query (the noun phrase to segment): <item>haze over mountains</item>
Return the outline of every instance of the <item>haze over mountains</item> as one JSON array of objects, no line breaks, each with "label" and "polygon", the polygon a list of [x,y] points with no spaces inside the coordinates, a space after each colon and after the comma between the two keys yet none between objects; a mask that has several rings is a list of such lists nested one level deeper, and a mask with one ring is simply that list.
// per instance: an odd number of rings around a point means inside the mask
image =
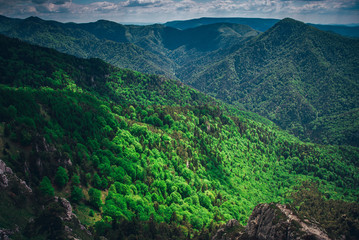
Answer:
[{"label": "haze over mountains", "polygon": [[0,33],[81,57],[97,57],[117,66],[136,70],[147,73],[162,74],[182,81],[202,91],[239,107],[261,114],[303,139],[323,143],[358,145],[359,140],[358,111],[358,72],[359,41],[322,31],[294,20],[286,19],[275,24],[276,20],[266,19],[224,19],[223,21],[235,21],[250,24],[255,28],[263,30],[274,24],[270,29],[263,33],[248,26],[231,23],[212,23],[223,19],[202,19],[180,22],[174,22],[165,24],[187,29],[181,30],[161,25],[139,26],[131,25],[127,26],[103,20],[88,24],[61,23],[33,18],[21,20],[2,17],[0,23]]},{"label": "haze over mountains", "polygon": [[[267,30],[276,24],[281,19],[255,18],[207,18],[205,17],[203,18],[187,20],[175,21],[166,22],[165,25],[171,27],[183,30],[186,29],[198,27],[203,25],[207,25],[217,23],[234,23],[243,25],[247,25],[251,27],[256,30],[263,32]],[[327,31],[339,34],[345,36],[359,38],[359,26],[334,25],[330,25],[314,24],[307,24],[313,26],[321,30]]]}]

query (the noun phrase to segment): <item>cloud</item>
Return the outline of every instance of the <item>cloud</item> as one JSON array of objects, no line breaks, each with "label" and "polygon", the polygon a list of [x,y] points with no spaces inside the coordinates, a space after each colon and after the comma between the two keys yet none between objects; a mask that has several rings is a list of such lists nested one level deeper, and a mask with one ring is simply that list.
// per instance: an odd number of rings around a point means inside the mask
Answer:
[{"label": "cloud", "polygon": [[47,2],[47,0],[32,0],[32,3],[39,4],[43,4]]},{"label": "cloud", "polygon": [[335,0],[112,0],[102,1],[83,3],[87,1],[81,1],[81,5],[75,0],[0,0],[0,14],[18,17],[25,17],[29,15],[35,15],[45,18],[58,20],[91,21],[95,21],[101,18],[116,21],[121,21],[162,22],[170,20],[196,18],[205,16],[212,17],[261,17],[282,18],[287,16],[296,18],[300,20],[315,19],[311,22],[328,22],[331,14],[338,17],[332,18],[334,22],[341,18],[337,16],[341,16],[348,22],[359,22],[359,0],[343,0],[339,1]]}]

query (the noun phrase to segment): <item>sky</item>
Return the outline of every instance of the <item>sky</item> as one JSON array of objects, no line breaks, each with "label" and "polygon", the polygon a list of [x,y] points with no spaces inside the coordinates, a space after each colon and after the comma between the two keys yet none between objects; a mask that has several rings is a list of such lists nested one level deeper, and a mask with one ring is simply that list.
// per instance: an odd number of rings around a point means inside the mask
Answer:
[{"label": "sky", "polygon": [[331,24],[359,24],[359,0],[342,0],[338,1],[332,0],[109,0],[105,1],[97,0],[0,0],[0,15],[18,18],[25,18],[31,16],[37,16],[43,19],[64,22],[92,22],[102,19],[123,23],[162,23],[174,20],[181,20],[205,17],[248,17],[271,18],[281,19],[286,17],[290,17],[308,23]]}]

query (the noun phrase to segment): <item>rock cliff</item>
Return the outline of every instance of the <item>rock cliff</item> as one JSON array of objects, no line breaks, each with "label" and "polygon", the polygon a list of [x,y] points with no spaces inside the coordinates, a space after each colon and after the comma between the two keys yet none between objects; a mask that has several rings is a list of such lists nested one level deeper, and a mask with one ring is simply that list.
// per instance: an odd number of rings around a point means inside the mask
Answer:
[{"label": "rock cliff", "polygon": [[257,240],[330,240],[326,232],[318,226],[318,225],[307,220],[302,220],[286,205],[276,204],[270,203],[272,204],[260,204],[255,207],[248,221],[248,223],[245,229],[240,229],[237,220],[230,220],[224,227],[219,229],[212,239],[213,240],[245,240],[243,239]]}]

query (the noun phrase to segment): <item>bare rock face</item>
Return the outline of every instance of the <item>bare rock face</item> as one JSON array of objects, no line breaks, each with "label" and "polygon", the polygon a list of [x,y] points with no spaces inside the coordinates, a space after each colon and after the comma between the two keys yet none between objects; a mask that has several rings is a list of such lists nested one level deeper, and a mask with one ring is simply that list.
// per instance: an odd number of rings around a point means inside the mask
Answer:
[{"label": "bare rock face", "polygon": [[330,239],[324,230],[320,229],[318,226],[307,221],[303,221],[297,217],[288,206],[279,204],[260,204],[254,209],[252,214],[249,219],[245,232],[250,239],[267,240],[296,240],[303,239],[330,240]]},{"label": "bare rock face", "polygon": [[238,227],[239,223],[235,220],[231,220],[223,227],[219,229],[212,239],[213,240],[330,240],[325,231],[315,224],[311,223],[308,221],[299,219],[287,205],[276,204],[270,203],[272,204],[260,204],[255,207],[248,221],[248,223],[245,229]]},{"label": "bare rock face", "polygon": [[10,187],[11,185],[18,184],[22,192],[22,193],[26,194],[27,193],[32,193],[32,189],[26,184],[26,182],[16,176],[13,172],[11,168],[7,167],[6,163],[4,162],[0,159],[0,189],[5,189]]}]

